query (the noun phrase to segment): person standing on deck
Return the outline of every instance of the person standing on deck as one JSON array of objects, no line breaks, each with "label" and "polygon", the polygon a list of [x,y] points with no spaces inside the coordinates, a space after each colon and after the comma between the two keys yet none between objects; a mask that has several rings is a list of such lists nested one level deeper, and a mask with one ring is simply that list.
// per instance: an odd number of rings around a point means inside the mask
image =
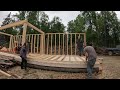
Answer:
[{"label": "person standing on deck", "polygon": [[79,53],[80,56],[83,55],[83,48],[84,50],[83,46],[83,42],[82,38],[79,38],[77,41],[77,48],[79,49],[80,55]]},{"label": "person standing on deck", "polygon": [[27,65],[27,59],[26,61],[27,57],[27,49],[26,44],[25,42],[20,51],[20,56],[22,60],[21,63],[21,69],[25,69],[26,71]]},{"label": "person standing on deck", "polygon": [[87,67],[87,79],[92,79],[93,77],[92,76],[93,68],[95,64],[97,56],[97,54],[95,50],[92,45],[92,43],[90,43],[88,47],[87,45],[84,49],[84,52],[86,57]]}]

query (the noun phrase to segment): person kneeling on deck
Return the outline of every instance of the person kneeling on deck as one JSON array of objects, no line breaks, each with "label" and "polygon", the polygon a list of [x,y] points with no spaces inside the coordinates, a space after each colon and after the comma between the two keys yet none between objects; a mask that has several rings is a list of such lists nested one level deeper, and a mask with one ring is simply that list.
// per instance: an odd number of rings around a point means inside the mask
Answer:
[{"label": "person kneeling on deck", "polygon": [[27,59],[26,61],[27,55],[27,49],[26,44],[25,42],[20,51],[20,56],[22,60],[21,63],[21,69],[25,69],[26,71],[27,65]]},{"label": "person kneeling on deck", "polygon": [[93,68],[95,64],[97,56],[97,54],[95,50],[92,45],[92,43],[90,43],[88,47],[87,45],[84,49],[84,52],[86,57],[87,67],[87,79],[92,79],[92,76]]}]

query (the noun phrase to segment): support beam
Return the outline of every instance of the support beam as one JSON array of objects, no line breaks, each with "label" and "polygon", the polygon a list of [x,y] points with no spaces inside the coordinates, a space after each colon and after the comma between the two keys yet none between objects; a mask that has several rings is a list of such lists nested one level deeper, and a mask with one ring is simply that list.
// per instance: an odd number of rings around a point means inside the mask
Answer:
[{"label": "support beam", "polygon": [[64,33],[63,35],[63,56],[64,54]]},{"label": "support beam", "polygon": [[46,46],[45,41],[45,34],[43,35],[44,41],[44,45],[43,44],[44,48],[44,53],[42,54],[45,54],[46,47],[45,46]]},{"label": "support beam", "polygon": [[75,56],[76,54],[76,33],[75,35]]},{"label": "support beam", "polygon": [[12,41],[12,34],[10,37],[9,47],[9,51],[11,51],[11,47]]},{"label": "support beam", "polygon": [[20,21],[12,23],[11,23],[7,25],[0,27],[0,31],[1,30],[13,27],[17,26],[22,25],[28,21],[26,20],[22,20],[24,21]]},{"label": "support beam", "polygon": [[72,33],[71,35],[71,56],[72,54]]},{"label": "support beam", "polygon": [[9,36],[14,36],[12,34],[8,34],[3,32],[0,32],[0,34],[1,34]]},{"label": "support beam", "polygon": [[36,35],[34,35],[34,53],[37,53],[35,52],[36,50]]},{"label": "support beam", "polygon": [[43,48],[44,41],[44,37],[43,39],[44,35],[45,34],[41,34],[40,46],[41,52],[39,53],[43,54],[43,52],[44,46]]},{"label": "support beam", "polygon": [[53,51],[52,46],[52,37],[53,39],[52,35],[54,34],[51,34],[51,56],[52,54],[52,49]]},{"label": "support beam", "polygon": [[37,36],[37,52],[38,54],[39,42],[39,35],[35,35]]},{"label": "support beam", "polygon": [[33,25],[27,22],[28,26],[32,28],[41,33],[44,34],[44,32]]},{"label": "support beam", "polygon": [[31,53],[33,53],[33,36],[32,34],[31,41]]},{"label": "support beam", "polygon": [[56,55],[56,33],[55,36],[55,50],[54,54]]},{"label": "support beam", "polygon": [[67,43],[66,41],[67,45],[67,56],[68,54],[68,34],[66,34],[67,36]]},{"label": "support beam", "polygon": [[26,35],[27,27],[27,23],[24,23],[23,29],[22,40],[22,45],[25,43],[26,39]]},{"label": "support beam", "polygon": [[59,51],[58,52],[60,56],[60,34],[58,34],[59,36]]},{"label": "support beam", "polygon": [[49,54],[49,34],[46,36],[48,36],[47,39],[47,54]]}]

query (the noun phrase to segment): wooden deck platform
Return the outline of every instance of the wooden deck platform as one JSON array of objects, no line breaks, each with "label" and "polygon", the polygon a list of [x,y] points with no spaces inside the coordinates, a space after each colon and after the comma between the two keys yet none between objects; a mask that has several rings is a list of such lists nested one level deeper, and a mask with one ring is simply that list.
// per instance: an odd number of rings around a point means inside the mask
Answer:
[{"label": "wooden deck platform", "polygon": [[[28,66],[38,68],[49,70],[65,71],[75,72],[86,71],[86,67],[87,67],[85,60],[85,57],[83,56],[79,57],[81,56],[75,55],[47,55],[33,54],[29,54],[28,57]],[[16,61],[21,62],[21,57],[20,59],[19,55],[11,54],[0,52],[0,54],[8,56],[14,57]],[[97,61],[94,67],[94,68],[97,72],[99,71],[100,63]]]}]

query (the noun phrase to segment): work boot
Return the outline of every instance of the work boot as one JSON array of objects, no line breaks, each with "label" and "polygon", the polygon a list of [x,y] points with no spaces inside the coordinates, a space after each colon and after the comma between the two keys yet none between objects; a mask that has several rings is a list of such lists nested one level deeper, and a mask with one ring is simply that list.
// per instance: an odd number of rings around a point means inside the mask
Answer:
[{"label": "work boot", "polygon": [[85,79],[94,79],[92,77],[88,77]]},{"label": "work boot", "polygon": [[78,55],[81,56],[81,53]]}]

